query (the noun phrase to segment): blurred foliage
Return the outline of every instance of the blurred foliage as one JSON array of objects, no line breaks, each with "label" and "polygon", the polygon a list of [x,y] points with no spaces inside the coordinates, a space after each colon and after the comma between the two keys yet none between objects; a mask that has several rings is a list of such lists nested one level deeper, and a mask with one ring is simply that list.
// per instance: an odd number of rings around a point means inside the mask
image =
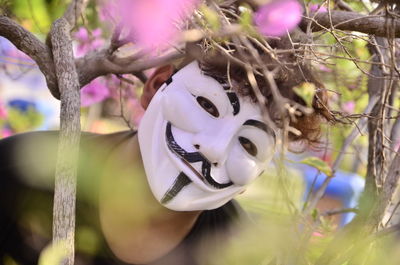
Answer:
[{"label": "blurred foliage", "polygon": [[52,244],[45,248],[42,253],[39,259],[39,265],[47,265],[62,264],[62,261],[67,257],[66,246],[65,248],[66,243],[64,241],[60,241],[60,242]]},{"label": "blurred foliage", "polygon": [[204,16],[206,23],[207,21],[207,26],[209,26],[212,30],[217,31],[220,27],[220,22],[219,20],[220,18],[217,12],[205,5],[200,6],[200,10]]},{"label": "blurred foliage", "polygon": [[317,157],[313,157],[311,156],[306,158],[299,162],[310,166],[311,166],[322,172],[328,176],[332,176],[332,170],[330,166],[324,161]]},{"label": "blurred foliage", "polygon": [[299,86],[294,88],[294,90],[298,96],[299,95],[306,103],[306,106],[310,108],[312,107],[312,104],[314,97],[316,89],[314,84],[306,82],[304,82]]},{"label": "blurred foliage", "polygon": [[[250,224],[245,224],[245,228],[238,234],[239,239],[223,245],[227,246],[216,259],[206,261],[207,264],[276,264],[306,264],[315,264],[323,253],[337,253],[331,264],[345,265],[350,264],[372,264],[398,265],[400,258],[400,245],[393,236],[377,237],[371,233],[347,233],[338,241],[333,241],[337,234],[337,227],[320,210],[314,210],[310,216],[304,217],[300,213],[303,200],[304,186],[297,171],[288,169],[284,172],[272,171],[265,174],[243,195],[238,198],[255,222]],[[330,33],[315,33],[313,52],[318,56],[318,61],[313,61],[313,65],[327,90],[331,109],[342,111],[348,125],[339,124],[325,127],[322,133],[322,142],[323,156],[306,158],[302,161],[330,175],[331,165],[357,120],[352,115],[363,112],[368,103],[367,86],[368,76],[363,73],[369,71],[370,66],[367,62],[371,56],[368,47],[368,36],[356,33],[348,34],[337,32],[335,37]],[[0,12],[5,13],[17,19],[27,29],[42,37],[50,30],[51,23],[64,12],[68,0],[0,0]],[[33,110],[23,112],[10,108],[7,119],[0,119],[0,128],[11,128],[15,133],[33,129],[42,123],[43,117]],[[353,172],[365,176],[366,171],[367,136],[360,136],[346,154],[340,169]],[[78,26],[85,26],[90,32],[101,27],[105,39],[109,38],[110,26],[106,21],[100,22],[101,9],[96,1],[91,1]],[[98,238],[90,227],[81,227],[77,232],[77,249],[89,254],[97,252]],[[203,27],[216,32],[222,27],[217,13],[208,7],[202,6],[201,10],[204,15]],[[248,32],[253,32],[252,9],[246,8],[240,15],[241,26]],[[44,252],[41,264],[56,264],[51,262],[60,258],[62,254],[56,246]],[[366,14],[372,6],[368,1],[346,0],[347,4],[356,11]],[[313,93],[305,83],[297,92],[310,106]],[[89,121],[93,112],[100,112],[98,104],[83,111],[88,116],[83,119]],[[329,1],[333,7],[335,1],[311,0],[305,1],[306,7],[310,4],[326,5]],[[83,186],[90,190],[92,183],[82,183]],[[399,107],[400,102],[397,98],[394,103],[395,107]],[[40,222],[40,217],[31,219],[36,223]],[[10,265],[15,263],[10,259],[4,263]],[[94,195],[88,194],[90,200]],[[106,101],[105,106],[111,103]]]},{"label": "blurred foliage", "polygon": [[22,111],[14,108],[10,108],[8,111],[8,125],[15,133],[31,130],[37,127],[41,124],[43,120],[43,116],[34,109],[30,108],[26,111]]},{"label": "blurred foliage", "polygon": [[11,4],[11,0],[0,0],[0,15],[9,15],[10,11]]}]

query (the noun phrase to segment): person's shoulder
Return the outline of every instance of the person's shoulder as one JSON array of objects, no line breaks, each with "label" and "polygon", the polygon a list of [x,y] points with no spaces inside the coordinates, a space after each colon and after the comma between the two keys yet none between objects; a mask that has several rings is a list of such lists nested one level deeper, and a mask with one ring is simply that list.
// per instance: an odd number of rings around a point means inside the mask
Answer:
[{"label": "person's shoulder", "polygon": [[[21,178],[20,175],[32,175],[49,176],[54,174],[58,150],[59,131],[34,131],[30,132],[17,134],[0,140],[0,176],[10,178],[14,175],[14,178]],[[132,138],[136,133],[133,131],[124,131],[110,134],[101,134],[82,132],[80,140],[80,164],[85,164],[92,160],[96,162],[102,161],[101,158],[106,158],[111,151],[117,146],[122,144]]]},{"label": "person's shoulder", "polygon": [[224,246],[234,235],[242,219],[246,217],[242,208],[235,200],[232,200],[218,208],[210,210],[206,210],[202,212],[191,230],[180,245],[165,258],[167,260],[172,257],[175,258],[179,258],[185,262],[176,263],[177,264],[198,264],[199,258],[198,253],[207,253],[211,257],[217,254],[217,250]]},{"label": "person's shoulder", "polygon": [[[0,140],[0,155],[3,154],[9,156],[10,152],[21,146],[25,146],[37,143],[43,144],[44,142],[48,146],[56,146],[58,142],[59,131],[55,130],[53,131],[34,131],[16,134],[9,137],[4,138]],[[121,131],[113,133],[105,134],[94,133],[88,132],[82,132],[80,139],[81,145],[94,144],[117,144],[126,140],[127,140],[136,135],[136,131],[128,130],[126,131]]]},{"label": "person's shoulder", "polygon": [[57,142],[58,131],[35,131],[33,132],[29,132],[17,134],[4,138],[0,140],[0,169],[6,167],[10,167],[17,164],[24,164],[28,161],[30,157],[41,157],[47,147],[54,146]]},{"label": "person's shoulder", "polygon": [[240,205],[235,200],[231,200],[222,206],[218,208],[210,210],[206,210],[201,213],[193,228],[188,236],[189,238],[193,237],[195,238],[199,235],[207,235],[218,234],[227,232],[240,222],[244,218],[246,218],[246,214]]},{"label": "person's shoulder", "polygon": [[86,132],[82,132],[81,137],[83,142],[86,143],[95,143],[99,141],[106,143],[115,144],[126,141],[135,136],[137,132],[132,130],[124,130],[126,131],[121,131],[112,133],[104,134]]}]

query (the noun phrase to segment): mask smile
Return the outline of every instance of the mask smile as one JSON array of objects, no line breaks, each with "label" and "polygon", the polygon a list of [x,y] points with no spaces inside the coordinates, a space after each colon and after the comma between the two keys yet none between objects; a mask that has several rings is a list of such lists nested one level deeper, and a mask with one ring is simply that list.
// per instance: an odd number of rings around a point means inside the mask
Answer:
[{"label": "mask smile", "polygon": [[[171,128],[171,124],[172,123],[168,122],[166,128],[166,135],[167,145],[170,151],[180,158],[183,163],[199,178],[205,183],[212,187],[216,189],[222,189],[234,185],[231,181],[227,183],[220,183],[214,180],[211,174],[211,163],[199,152],[188,152],[181,147],[175,140]],[[198,172],[191,164],[197,162],[202,162],[202,173]]]}]

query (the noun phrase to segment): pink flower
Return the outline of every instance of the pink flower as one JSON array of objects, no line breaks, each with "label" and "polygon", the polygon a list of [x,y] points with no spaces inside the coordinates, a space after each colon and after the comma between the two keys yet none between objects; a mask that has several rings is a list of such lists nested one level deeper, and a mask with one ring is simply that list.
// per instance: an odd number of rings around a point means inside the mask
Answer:
[{"label": "pink flower", "polygon": [[128,105],[131,111],[131,118],[130,118],[134,126],[136,127],[139,125],[140,121],[143,116],[145,111],[141,105],[140,100],[141,99],[134,98],[130,98],[128,102],[129,105]]},{"label": "pink flower", "polygon": [[5,138],[13,135],[13,133],[10,129],[6,128],[3,128],[0,132],[0,138]]},{"label": "pink flower", "polygon": [[104,40],[100,37],[102,37],[102,32],[100,28],[93,30],[90,35],[89,33],[85,27],[81,27],[74,35],[78,43],[76,50],[76,56],[80,57],[91,51],[98,49],[102,47],[104,43]]},{"label": "pink flower", "polygon": [[96,103],[100,102],[109,97],[110,93],[108,87],[103,84],[102,79],[99,79],[99,78],[94,80],[87,85],[81,89],[81,105],[82,107],[86,107]]},{"label": "pink flower", "polygon": [[6,119],[8,114],[7,115],[7,111],[3,104],[0,103],[0,119]]},{"label": "pink flower", "polygon": [[319,66],[319,70],[325,72],[330,73],[328,72],[332,72],[332,69],[331,69],[325,65],[321,64]]},{"label": "pink flower", "polygon": [[317,4],[312,4],[309,6],[309,10],[312,12],[316,12],[323,13],[327,12],[327,8],[325,6],[321,5],[321,6]]},{"label": "pink flower", "polygon": [[345,103],[342,106],[342,110],[349,114],[354,113],[355,109],[355,102],[353,101],[349,101]]},{"label": "pink flower", "polygon": [[144,48],[152,51],[165,48],[175,41],[179,33],[181,24],[183,23],[194,10],[199,0],[118,0],[118,7],[116,8],[117,14],[121,15],[122,22],[131,30],[132,41]]},{"label": "pink flower", "polygon": [[99,14],[99,20],[103,22],[107,22],[112,21],[116,18],[113,17],[113,13],[115,12],[115,2],[111,1],[105,1],[100,4]]},{"label": "pink flower", "polygon": [[87,29],[84,27],[80,27],[78,31],[74,34],[76,39],[80,42],[85,42],[89,40],[89,37]]},{"label": "pink flower", "polygon": [[323,237],[325,236],[321,233],[316,231],[314,232],[313,232],[312,236],[317,237]]},{"label": "pink flower", "polygon": [[254,22],[258,29],[263,35],[268,36],[280,36],[284,35],[288,31],[294,29],[301,20],[303,11],[301,6],[297,0],[276,0],[264,5],[255,13]]}]

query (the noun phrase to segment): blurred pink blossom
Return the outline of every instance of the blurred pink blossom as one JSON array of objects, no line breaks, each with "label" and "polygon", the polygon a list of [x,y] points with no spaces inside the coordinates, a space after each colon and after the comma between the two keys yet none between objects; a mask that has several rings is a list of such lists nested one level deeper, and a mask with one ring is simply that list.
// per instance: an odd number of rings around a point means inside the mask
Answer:
[{"label": "blurred pink blossom", "polygon": [[331,69],[325,65],[321,64],[319,66],[319,70],[323,71],[324,72],[332,72],[332,69]]},{"label": "blurred pink blossom", "polygon": [[270,36],[280,36],[284,35],[288,31],[294,29],[301,20],[303,11],[302,7],[297,0],[275,0],[260,7],[260,9],[255,13],[254,22],[258,29],[263,35]]},{"label": "blurred pink blossom", "polygon": [[2,103],[0,103],[0,119],[6,119],[8,114],[6,109]]},{"label": "blurred pink blossom", "polygon": [[0,132],[0,138],[5,138],[13,135],[13,134],[12,130],[11,130],[7,128],[3,128]]},{"label": "blurred pink blossom", "polygon": [[130,98],[128,102],[131,113],[131,120],[134,126],[136,127],[139,125],[140,121],[143,116],[145,111],[140,102],[140,98]]},{"label": "blurred pink blossom", "polygon": [[194,10],[199,0],[118,0],[115,12],[120,15],[123,23],[131,30],[133,41],[144,48],[152,51],[165,48],[176,39],[180,29],[179,25],[181,25],[184,21]]},{"label": "blurred pink blossom", "polygon": [[322,13],[327,12],[327,8],[325,6],[316,4],[312,4],[309,6],[309,10],[312,12],[317,12]]},{"label": "blurred pink blossom", "polygon": [[394,147],[394,151],[395,149],[396,151],[399,150],[400,146],[400,139],[395,143]]},{"label": "blurred pink blossom", "polygon": [[97,78],[81,89],[81,105],[82,107],[86,107],[91,105],[102,101],[110,96],[110,94],[109,90],[105,84],[103,82],[101,78]]},{"label": "blurred pink blossom", "polygon": [[349,114],[354,113],[355,109],[355,102],[353,101],[347,101],[349,102],[345,102],[342,106],[342,110]]},{"label": "blurred pink blossom", "polygon": [[75,37],[78,43],[77,47],[76,48],[76,57],[80,57],[91,51],[98,49],[102,47],[104,43],[104,40],[100,37],[102,37],[102,32],[100,28],[93,30],[90,35],[89,33],[85,27],[80,27],[78,31],[75,33]]},{"label": "blurred pink blossom", "polygon": [[113,14],[115,11],[115,4],[117,4],[113,1],[105,1],[100,4],[99,14],[98,12],[100,22],[101,21],[104,22],[106,22],[113,21],[115,18],[114,19]]},{"label": "blurred pink blossom", "polygon": [[321,233],[316,231],[314,232],[313,232],[312,236],[317,237],[321,237],[325,236]]}]

